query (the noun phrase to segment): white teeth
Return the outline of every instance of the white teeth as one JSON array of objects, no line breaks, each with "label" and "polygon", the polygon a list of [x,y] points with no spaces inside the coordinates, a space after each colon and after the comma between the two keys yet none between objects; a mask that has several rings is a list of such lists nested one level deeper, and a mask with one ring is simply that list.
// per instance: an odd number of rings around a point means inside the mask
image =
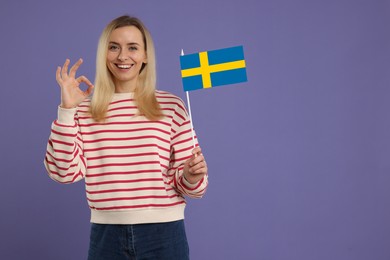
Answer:
[{"label": "white teeth", "polygon": [[116,66],[122,69],[128,69],[132,66],[130,65],[119,65],[119,64]]}]

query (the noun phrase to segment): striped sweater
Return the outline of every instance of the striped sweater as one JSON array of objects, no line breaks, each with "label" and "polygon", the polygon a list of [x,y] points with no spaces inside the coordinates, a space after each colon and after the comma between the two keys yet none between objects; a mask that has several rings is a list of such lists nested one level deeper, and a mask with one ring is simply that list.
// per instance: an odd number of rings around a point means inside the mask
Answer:
[{"label": "striped sweater", "polygon": [[190,122],[182,100],[168,92],[156,91],[156,96],[164,114],[164,118],[157,121],[151,121],[142,116],[137,115],[137,108],[133,99],[133,93],[115,93],[108,109],[106,121],[101,123],[94,121],[88,112],[91,99],[87,99],[74,109],[58,108],[58,118],[53,122],[44,163],[50,177],[54,180],[61,183],[73,183],[85,178],[86,196],[91,212],[91,222],[107,224],[127,224],[169,222],[184,218],[185,196],[196,198],[202,197],[208,184],[206,176],[196,184],[191,184],[186,181],[183,175],[184,162],[191,157],[191,151],[193,147]]}]

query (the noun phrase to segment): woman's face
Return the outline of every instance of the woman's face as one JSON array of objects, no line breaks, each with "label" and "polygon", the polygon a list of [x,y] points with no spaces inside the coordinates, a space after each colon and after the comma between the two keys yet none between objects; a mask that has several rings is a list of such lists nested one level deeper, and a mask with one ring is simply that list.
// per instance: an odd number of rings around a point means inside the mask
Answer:
[{"label": "woman's face", "polygon": [[117,87],[123,88],[127,90],[134,91],[142,64],[147,62],[147,58],[142,34],[139,29],[134,26],[126,26],[115,29],[110,35],[106,62],[108,68],[112,74],[115,85]]}]

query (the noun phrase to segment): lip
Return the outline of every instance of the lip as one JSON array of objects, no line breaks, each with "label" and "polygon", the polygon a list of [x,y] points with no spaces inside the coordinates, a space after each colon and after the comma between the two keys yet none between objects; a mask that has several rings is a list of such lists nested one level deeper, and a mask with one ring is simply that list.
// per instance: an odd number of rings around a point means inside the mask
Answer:
[{"label": "lip", "polygon": [[118,69],[123,70],[127,70],[131,69],[134,65],[135,64],[122,64],[114,63],[114,64]]}]

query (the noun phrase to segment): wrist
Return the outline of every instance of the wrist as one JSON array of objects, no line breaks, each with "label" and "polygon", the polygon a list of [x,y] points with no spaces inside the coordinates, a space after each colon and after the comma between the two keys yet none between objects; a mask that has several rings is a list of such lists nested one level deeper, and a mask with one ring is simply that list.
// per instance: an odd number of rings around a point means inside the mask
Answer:
[{"label": "wrist", "polygon": [[189,174],[183,174],[183,176],[184,180],[190,184],[195,184],[202,180],[205,174],[195,174],[197,175]]},{"label": "wrist", "polygon": [[63,109],[72,109],[76,108],[76,106],[66,105],[65,105],[61,103],[59,107]]}]

